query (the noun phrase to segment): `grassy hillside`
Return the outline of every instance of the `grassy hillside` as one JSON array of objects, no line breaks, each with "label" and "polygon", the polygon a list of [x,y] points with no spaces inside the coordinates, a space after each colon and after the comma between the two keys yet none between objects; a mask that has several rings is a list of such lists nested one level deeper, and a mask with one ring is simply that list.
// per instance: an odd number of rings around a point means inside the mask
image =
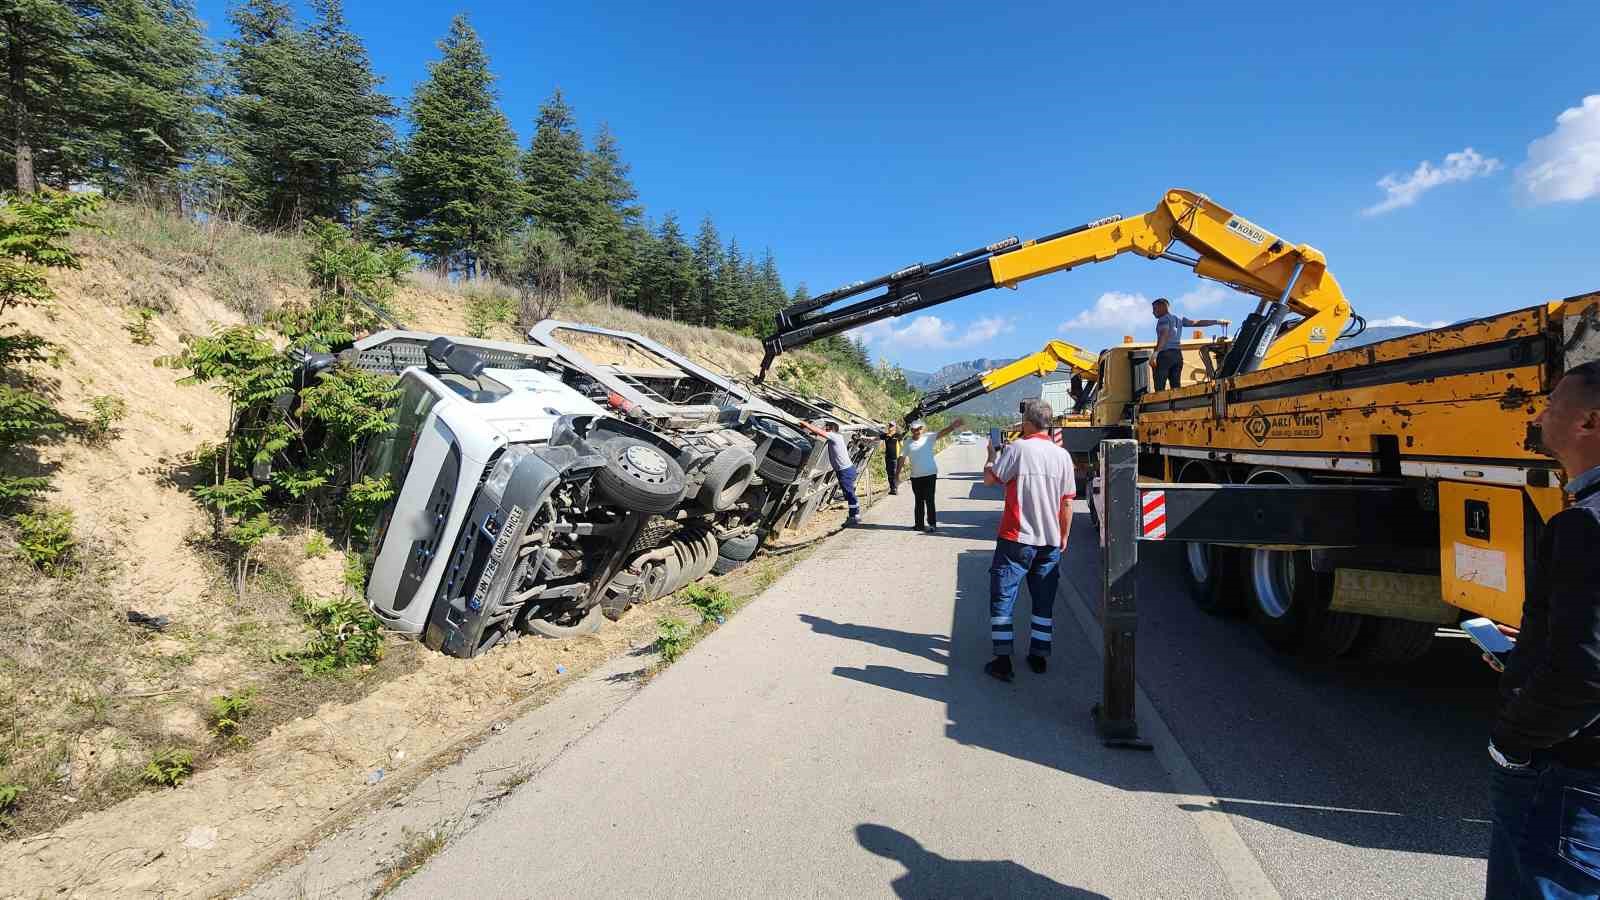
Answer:
[{"label": "grassy hillside", "polygon": [[[59,301],[50,308],[14,312],[17,323],[60,346],[60,366],[49,371],[58,408],[75,418],[91,420],[98,409],[121,408],[94,440],[70,438],[44,448],[40,463],[53,479],[47,508],[70,513],[76,549],[45,573],[23,559],[23,534],[13,522],[0,522],[0,638],[10,649],[0,660],[0,788],[21,787],[20,799],[0,806],[0,839],[50,828],[151,788],[143,773],[159,753],[191,753],[197,771],[250,745],[251,757],[270,757],[267,747],[303,739],[303,717],[362,703],[384,707],[387,725],[444,698],[489,708],[542,682],[524,674],[542,670],[554,644],[525,641],[468,663],[419,652],[414,644],[390,642],[388,655],[338,678],[308,676],[283,653],[305,647],[323,626],[301,598],[335,598],[346,592],[345,557],[322,532],[286,519],[260,549],[261,571],[239,595],[229,586],[210,518],[189,490],[213,477],[209,451],[225,436],[228,401],[212,389],[179,384],[180,373],[155,362],[180,350],[185,335],[210,334],[217,326],[256,322],[281,303],[309,298],[305,241],[253,232],[225,222],[199,223],[148,208],[112,204],[99,216],[99,228],[74,236],[83,258],[82,270],[50,273]],[[732,375],[754,373],[762,359],[759,340],[647,318],[624,310],[574,301],[557,312],[563,319],[640,332]],[[789,382],[881,419],[904,408],[870,373],[809,353],[786,354],[777,373]],[[464,287],[421,275],[408,278],[393,302],[411,328],[462,335],[474,305],[504,288],[483,284]],[[219,706],[253,696],[253,710],[238,728],[218,726]],[[411,741],[437,738],[459,723],[411,722]],[[399,678],[411,699],[398,703],[379,686]],[[167,621],[159,631],[130,623],[130,613]],[[494,324],[494,337],[516,340],[515,328]],[[302,765],[293,754],[271,765]],[[603,641],[639,640],[620,633]],[[562,657],[571,668],[582,653]]]}]

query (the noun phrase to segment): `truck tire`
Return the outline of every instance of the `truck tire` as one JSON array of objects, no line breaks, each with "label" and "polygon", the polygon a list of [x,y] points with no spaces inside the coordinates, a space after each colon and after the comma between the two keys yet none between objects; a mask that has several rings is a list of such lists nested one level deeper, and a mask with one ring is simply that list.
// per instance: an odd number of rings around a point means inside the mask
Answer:
[{"label": "truck tire", "polygon": [[778,420],[769,418],[754,418],[751,423],[754,430],[760,434],[774,439],[765,458],[780,465],[795,469],[802,465],[811,448],[811,441],[791,427]]},{"label": "truck tire", "polygon": [[702,485],[696,497],[700,505],[713,512],[723,512],[732,508],[747,489],[755,476],[755,459],[749,451],[738,447],[727,447],[720,452],[705,469]]},{"label": "truck tire", "polygon": [[523,616],[518,623],[519,629],[526,633],[552,639],[565,639],[597,633],[602,626],[604,619],[601,606],[597,604],[588,609],[575,623],[568,625],[558,624],[545,619]]},{"label": "truck tire", "polygon": [[598,448],[605,459],[605,466],[595,474],[596,485],[607,499],[628,510],[658,514],[672,511],[682,499],[685,488],[685,476],[677,462],[649,442],[631,437],[615,436],[605,440]]},{"label": "truck tire", "polygon": [[1245,588],[1241,575],[1245,562],[1245,554],[1241,549],[1189,541],[1185,546],[1184,573],[1196,607],[1211,615],[1236,616],[1246,609]]},{"label": "truck tire", "polygon": [[1369,621],[1367,629],[1351,652],[1353,659],[1376,665],[1402,665],[1419,659],[1431,648],[1438,625],[1428,623],[1381,617],[1367,617]]},{"label": "truck tire", "polygon": [[778,484],[791,484],[800,477],[799,469],[785,464],[769,456],[761,461],[757,471],[760,476],[766,481]]},{"label": "truck tire", "polygon": [[[1311,568],[1309,550],[1284,551],[1256,548],[1246,552],[1246,573],[1251,595],[1250,617],[1269,645],[1284,651],[1302,650],[1312,658],[1331,659],[1347,653],[1360,634],[1364,620],[1363,616],[1328,610],[1332,594],[1332,574],[1318,573]],[[1250,484],[1304,484],[1305,478],[1293,470],[1258,469],[1245,480]]]},{"label": "truck tire", "polygon": [[719,544],[717,559],[711,570],[713,574],[722,575],[730,573],[743,566],[754,556],[762,542],[762,535],[755,533],[751,533],[726,540]]},{"label": "truck tire", "polygon": [[[1241,549],[1188,541],[1185,545],[1184,574],[1197,608],[1211,615],[1230,616],[1243,613],[1247,606],[1244,573],[1247,553]],[[1204,461],[1194,461],[1184,467],[1178,479],[1182,483],[1227,483],[1226,475]]]}]

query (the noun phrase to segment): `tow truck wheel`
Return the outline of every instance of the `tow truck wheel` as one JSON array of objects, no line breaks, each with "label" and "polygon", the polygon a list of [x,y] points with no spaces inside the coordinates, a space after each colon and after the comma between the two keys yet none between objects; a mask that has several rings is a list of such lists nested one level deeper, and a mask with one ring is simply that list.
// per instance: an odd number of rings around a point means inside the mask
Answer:
[{"label": "tow truck wheel", "polygon": [[[1246,607],[1242,574],[1246,552],[1236,548],[1189,541],[1185,546],[1184,573],[1196,606],[1206,613],[1223,616],[1241,614]],[[1220,483],[1228,480],[1206,463],[1195,462],[1185,467],[1178,480],[1182,483]]]},{"label": "tow truck wheel", "polygon": [[1437,628],[1434,624],[1392,618],[1372,617],[1369,627],[1351,652],[1352,656],[1360,661],[1376,665],[1402,665],[1414,661],[1424,655],[1432,646]]},{"label": "tow truck wheel", "polygon": [[607,464],[595,474],[596,485],[607,498],[628,510],[646,513],[665,513],[673,510],[684,496],[685,476],[679,464],[654,445],[636,438],[617,436],[606,440],[598,447]]},{"label": "tow truck wheel", "polygon": [[[1250,615],[1258,630],[1270,645],[1284,651],[1302,650],[1310,657],[1329,659],[1345,654],[1360,635],[1366,617],[1327,609],[1332,595],[1332,575],[1312,570],[1309,551],[1254,548],[1246,552],[1246,574],[1251,596]],[[1297,472],[1272,469],[1257,469],[1245,481],[1251,484],[1304,484],[1306,479]]]}]

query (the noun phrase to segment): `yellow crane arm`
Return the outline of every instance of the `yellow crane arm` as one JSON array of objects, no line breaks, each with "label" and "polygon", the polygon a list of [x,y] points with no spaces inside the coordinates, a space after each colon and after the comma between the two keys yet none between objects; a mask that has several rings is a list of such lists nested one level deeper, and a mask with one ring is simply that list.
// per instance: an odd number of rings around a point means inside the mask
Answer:
[{"label": "yellow crane arm", "polygon": [[[1132,218],[1110,217],[1023,243],[1011,238],[932,263],[921,263],[791,305],[778,315],[778,331],[764,339],[766,354],[763,370],[778,353],[841,332],[993,288],[1013,287],[1024,281],[1130,253],[1187,264],[1198,276],[1215,280],[1261,299],[1245,322],[1219,373],[1226,376],[1323,354],[1347,327],[1353,313],[1336,279],[1328,271],[1323,253],[1305,244],[1291,244],[1199,193],[1173,188],[1152,211]],[[837,301],[880,288],[882,293],[830,310]],[[1178,251],[1184,246],[1195,252],[1192,257]]]},{"label": "yellow crane arm", "polygon": [[943,411],[971,399],[992,392],[1029,376],[1046,376],[1064,367],[1092,382],[1098,379],[1098,358],[1079,347],[1060,340],[1051,340],[1041,350],[1007,364],[932,390],[924,394],[905,418],[906,423]]}]

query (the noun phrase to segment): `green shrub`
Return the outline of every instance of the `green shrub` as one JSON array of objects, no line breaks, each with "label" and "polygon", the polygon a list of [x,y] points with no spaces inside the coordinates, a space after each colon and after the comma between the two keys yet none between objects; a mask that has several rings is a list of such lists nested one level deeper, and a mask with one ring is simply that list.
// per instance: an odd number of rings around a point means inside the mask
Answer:
[{"label": "green shrub", "polygon": [[128,311],[128,321],[124,326],[134,344],[142,346],[148,346],[154,343],[155,338],[150,325],[157,315],[157,310],[144,306],[135,306]]},{"label": "green shrub", "polygon": [[684,601],[695,608],[701,615],[702,623],[716,621],[720,623],[732,611],[734,599],[720,585],[708,585],[694,584],[685,589],[682,594]]},{"label": "green shrub", "polygon": [[254,689],[246,689],[236,694],[226,694],[215,697],[210,700],[211,712],[211,733],[219,737],[237,739],[239,726],[253,711]]},{"label": "green shrub", "polygon": [[297,661],[305,675],[330,674],[357,666],[377,663],[384,655],[384,641],[380,623],[359,600],[346,597],[337,597],[321,600],[301,597],[294,605],[314,634],[300,650],[285,654],[285,658]]},{"label": "green shrub", "polygon": [[675,617],[663,616],[658,621],[658,630],[655,646],[663,661],[669,664],[675,662],[687,648],[687,642],[693,631],[689,624]]},{"label": "green shrub", "polygon": [[14,810],[26,788],[21,784],[0,784],[0,828],[9,828],[12,824],[9,814]]},{"label": "green shrub", "polygon": [[494,291],[482,291],[474,290],[468,292],[465,318],[466,336],[477,338],[486,338],[495,325],[510,324],[514,321],[518,306],[516,298]]},{"label": "green shrub", "polygon": [[48,508],[35,513],[20,513],[12,518],[18,529],[18,544],[21,555],[42,572],[53,575],[59,573],[70,559],[76,546],[73,534],[73,516],[70,510],[59,508]]},{"label": "green shrub", "polygon": [[111,395],[101,395],[90,399],[90,418],[85,428],[85,439],[91,444],[103,444],[114,434],[117,425],[127,417],[127,404],[122,398]]},{"label": "green shrub", "polygon": [[169,748],[158,752],[141,772],[141,780],[153,785],[175,787],[185,783],[193,773],[194,763],[194,753],[187,750]]},{"label": "green shrub", "polygon": [[319,558],[326,555],[332,548],[328,539],[322,532],[314,532],[305,540],[304,551],[308,558]]}]

